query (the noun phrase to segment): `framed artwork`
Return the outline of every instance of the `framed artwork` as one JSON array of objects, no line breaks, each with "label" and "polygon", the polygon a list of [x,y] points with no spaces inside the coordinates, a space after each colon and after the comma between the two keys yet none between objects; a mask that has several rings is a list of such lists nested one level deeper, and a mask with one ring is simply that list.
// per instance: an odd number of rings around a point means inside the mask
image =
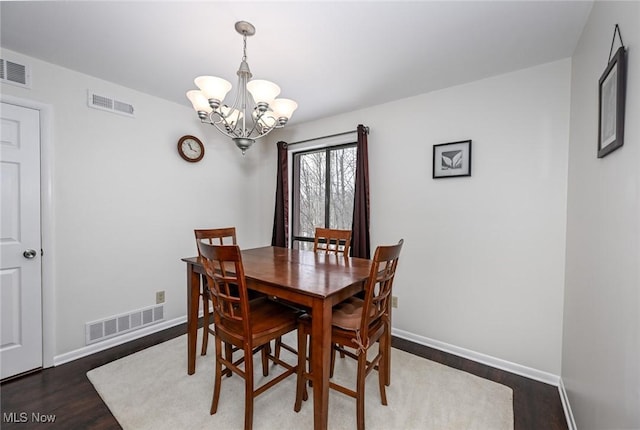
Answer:
[{"label": "framed artwork", "polygon": [[466,176],[471,176],[471,160],[472,140],[462,141],[433,145],[433,179]]},{"label": "framed artwork", "polygon": [[598,150],[597,154],[598,158],[602,158],[617,149],[623,146],[624,130],[626,75],[626,52],[624,47],[620,47],[609,63],[606,69],[599,80],[599,115],[598,138]]}]

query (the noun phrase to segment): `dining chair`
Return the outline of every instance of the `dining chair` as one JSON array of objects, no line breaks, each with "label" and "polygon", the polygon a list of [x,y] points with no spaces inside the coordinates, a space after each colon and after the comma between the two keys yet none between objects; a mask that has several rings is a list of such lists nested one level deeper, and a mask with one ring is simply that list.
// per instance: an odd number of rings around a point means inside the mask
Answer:
[{"label": "dining chair", "polygon": [[[211,297],[214,307],[214,323],[216,352],[214,389],[210,412],[213,416],[217,411],[220,395],[222,376],[230,371],[245,379],[245,403],[244,426],[245,430],[251,430],[253,421],[253,404],[256,397],[297,371],[297,366],[288,364],[270,353],[270,341],[297,329],[298,312],[266,297],[249,300],[241,253],[237,245],[224,246],[212,245],[200,242],[199,247]],[[267,376],[267,363],[271,361],[283,367],[285,371],[257,388],[254,387],[253,355],[258,351],[262,352],[263,375]],[[235,361],[229,359],[222,354],[222,342],[235,346],[243,351],[243,356]]]},{"label": "dining chair", "polygon": [[[351,230],[334,229],[317,227],[315,228],[313,252],[315,252],[339,255],[348,257],[349,253],[352,234]],[[275,355],[279,358],[282,347],[283,348],[295,354],[298,352],[292,347],[281,341],[281,339],[277,339],[274,347]],[[345,356],[341,351],[341,357]]]},{"label": "dining chair", "polygon": [[[210,244],[225,245],[236,245],[237,243],[235,227],[225,227],[227,228],[204,229],[194,229],[196,243],[203,242]],[[203,338],[201,350],[201,355],[206,355],[208,347],[209,334],[213,334],[214,332],[210,325],[211,320],[210,313],[210,298],[206,282],[206,276],[203,276],[202,291],[200,294],[202,299],[203,315],[204,324],[203,329]],[[201,257],[200,251],[198,246],[198,256]]]},{"label": "dining chair", "polygon": [[[331,382],[329,387],[356,399],[357,430],[364,430],[365,426],[364,406],[365,402],[365,378],[373,370],[377,368],[381,403],[387,405],[385,377],[386,367],[386,354],[390,353],[389,336],[391,328],[389,305],[392,295],[392,287],[403,243],[402,239],[396,245],[376,247],[369,276],[366,282],[364,300],[352,297],[334,306],[332,313],[332,345],[336,348],[342,349],[347,356],[357,360],[356,390]],[[311,331],[310,315],[306,314],[299,318],[298,333],[298,360],[296,401],[294,407],[295,412],[300,411],[303,400],[308,398],[306,383],[312,376],[306,370],[306,353],[307,337]],[[378,343],[380,344],[373,359],[369,361],[367,354],[369,349]],[[353,352],[334,345],[348,345],[354,348]]]},{"label": "dining chair", "polygon": [[352,234],[351,230],[346,230],[323,228],[317,227],[315,230],[313,252],[320,252],[338,254],[348,256],[349,252]]},{"label": "dining chair", "polygon": [[[345,256],[349,257],[350,246],[352,234],[352,230],[347,230],[323,228],[316,228],[314,238],[314,252],[322,252]],[[345,357],[344,351],[340,350],[341,359]],[[332,353],[332,362],[335,362],[335,353]],[[333,374],[333,365],[331,371],[331,377]]]}]

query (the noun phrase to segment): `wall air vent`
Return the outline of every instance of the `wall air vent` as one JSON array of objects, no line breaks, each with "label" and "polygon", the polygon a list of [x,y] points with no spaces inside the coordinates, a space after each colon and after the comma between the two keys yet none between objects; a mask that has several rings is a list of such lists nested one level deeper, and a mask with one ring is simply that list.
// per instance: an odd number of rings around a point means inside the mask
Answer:
[{"label": "wall air vent", "polygon": [[4,59],[0,59],[0,82],[14,85],[26,88],[31,88],[31,76],[29,66],[21,64]]},{"label": "wall air vent", "polygon": [[88,105],[89,107],[114,113],[125,115],[125,116],[134,117],[134,107],[130,104],[105,95],[101,95],[91,90],[88,90]]},{"label": "wall air vent", "polygon": [[157,305],[132,311],[128,313],[114,316],[86,323],[85,327],[86,345],[121,335],[125,333],[140,329],[164,320],[164,304]]}]

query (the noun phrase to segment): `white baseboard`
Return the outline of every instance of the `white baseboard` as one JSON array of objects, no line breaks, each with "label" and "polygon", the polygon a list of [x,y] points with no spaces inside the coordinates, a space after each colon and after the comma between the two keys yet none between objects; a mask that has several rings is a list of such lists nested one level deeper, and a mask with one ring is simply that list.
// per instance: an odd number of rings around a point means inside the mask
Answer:
[{"label": "white baseboard", "polygon": [[556,375],[504,360],[456,346],[401,330],[397,329],[392,329],[392,335],[420,344],[475,361],[499,369],[555,386],[559,386],[560,377]]},{"label": "white baseboard", "polygon": [[178,325],[186,322],[186,315],[178,318],[162,322],[134,331],[100,342],[59,355],[53,357],[53,366],[57,366],[122,344]]},{"label": "white baseboard", "polygon": [[573,414],[570,405],[567,393],[562,379],[560,379],[558,388],[564,411],[569,430],[577,430],[577,428]]}]

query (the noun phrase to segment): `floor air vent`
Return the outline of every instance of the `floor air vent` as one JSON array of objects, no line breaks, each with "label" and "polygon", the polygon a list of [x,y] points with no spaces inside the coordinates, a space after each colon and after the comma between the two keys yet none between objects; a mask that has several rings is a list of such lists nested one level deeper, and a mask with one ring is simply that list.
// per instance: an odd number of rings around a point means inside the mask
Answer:
[{"label": "floor air vent", "polygon": [[154,324],[160,321],[164,320],[164,305],[161,304],[137,310],[124,314],[86,323],[86,343],[87,345],[104,340]]},{"label": "floor air vent", "polygon": [[130,117],[134,117],[134,106],[128,103],[121,101],[109,96],[97,94],[96,92],[89,90],[88,93],[88,106],[97,109],[125,115]]},{"label": "floor air vent", "polygon": [[0,80],[1,82],[19,86],[27,88],[31,88],[30,70],[28,66],[4,59],[0,59]]}]

